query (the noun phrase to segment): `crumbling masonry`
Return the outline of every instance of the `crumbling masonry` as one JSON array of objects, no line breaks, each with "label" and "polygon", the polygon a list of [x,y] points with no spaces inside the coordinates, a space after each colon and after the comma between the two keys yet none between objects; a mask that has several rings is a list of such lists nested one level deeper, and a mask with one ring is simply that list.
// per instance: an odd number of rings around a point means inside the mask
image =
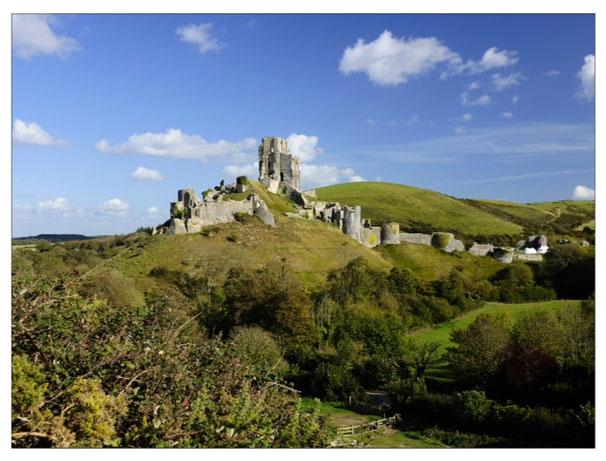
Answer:
[{"label": "crumbling masonry", "polygon": [[[289,151],[287,139],[279,137],[264,137],[258,149],[259,167],[259,181],[271,193],[285,195],[299,205],[297,213],[286,213],[287,216],[299,218],[318,219],[336,226],[346,235],[370,248],[380,245],[398,245],[402,242],[432,246],[449,253],[466,251],[464,244],[451,233],[439,232],[428,234],[400,232],[399,224],[394,222],[385,223],[381,226],[372,226],[369,219],[362,220],[362,210],[360,206],[345,206],[335,202],[316,201],[314,192],[304,193],[301,189],[301,179],[299,159]],[[257,216],[268,225],[275,226],[275,220],[265,203],[254,194],[249,194],[245,200],[230,200],[229,194],[246,192],[247,187],[241,182],[225,186],[222,180],[221,185],[206,191],[200,200],[193,189],[178,190],[178,200],[171,203],[170,212],[171,218],[163,227],[163,233],[176,234],[199,232],[204,226],[234,221],[238,212]],[[502,262],[510,262],[514,259],[538,261],[548,249],[546,236],[532,236],[518,243],[517,250],[493,247],[493,245],[474,243],[467,251],[474,256],[491,256]]]}]

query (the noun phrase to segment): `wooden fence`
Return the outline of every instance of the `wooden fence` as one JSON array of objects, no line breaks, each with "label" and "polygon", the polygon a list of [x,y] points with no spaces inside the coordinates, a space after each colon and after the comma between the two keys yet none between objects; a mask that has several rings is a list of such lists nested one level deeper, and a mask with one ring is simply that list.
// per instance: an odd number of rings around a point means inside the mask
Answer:
[{"label": "wooden fence", "polygon": [[358,435],[370,432],[375,432],[383,428],[392,426],[393,425],[401,420],[401,416],[398,414],[394,414],[393,416],[363,424],[360,425],[348,426],[337,428],[337,435],[346,437],[351,436]]}]

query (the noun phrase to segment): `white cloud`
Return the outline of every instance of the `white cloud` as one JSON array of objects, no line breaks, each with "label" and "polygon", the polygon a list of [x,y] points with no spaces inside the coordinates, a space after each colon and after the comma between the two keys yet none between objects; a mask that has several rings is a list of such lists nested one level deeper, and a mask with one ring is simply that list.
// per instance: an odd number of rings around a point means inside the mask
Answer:
[{"label": "white cloud", "polygon": [[157,181],[162,180],[163,178],[159,171],[158,171],[140,166],[131,173],[131,177],[138,180]]},{"label": "white cloud", "polygon": [[481,85],[480,84],[478,81],[475,81],[471,83],[467,86],[468,91],[472,91],[476,89],[479,89]]},{"label": "white cloud", "polygon": [[61,146],[66,144],[64,141],[56,139],[34,122],[28,123],[19,119],[15,119],[12,135],[13,141],[24,144],[29,144],[43,146]]},{"label": "white cloud", "polygon": [[477,61],[469,60],[464,63],[462,63],[455,68],[455,73],[462,73],[477,74],[499,68],[510,67],[518,62],[517,52],[512,50],[501,50],[499,51],[497,47],[490,47],[483,55],[481,59]]},{"label": "white cloud", "polygon": [[464,121],[467,122],[472,120],[472,114],[470,113],[466,113],[460,118]]},{"label": "white cloud", "polygon": [[164,157],[173,157],[185,159],[195,159],[204,161],[212,158],[234,156],[250,155],[256,151],[257,141],[251,137],[235,142],[222,140],[212,144],[198,135],[189,135],[178,129],[169,129],[164,132],[158,133],[149,132],[130,136],[126,142],[118,145],[111,145],[107,140],[103,139],[96,144],[96,149],[105,153],[125,154],[130,153]]},{"label": "white cloud", "polygon": [[453,128],[455,132],[455,133],[460,134],[465,134],[466,132],[464,127],[462,126],[457,126]]},{"label": "white cloud", "polygon": [[512,87],[520,84],[520,80],[524,77],[519,73],[514,73],[506,76],[499,73],[494,73],[491,77],[493,85],[495,91],[500,91],[505,90]]},{"label": "white cloud", "polygon": [[595,200],[595,190],[582,185],[577,185],[573,191],[572,198],[575,200]]},{"label": "white cloud", "polygon": [[37,55],[52,55],[64,58],[81,49],[79,43],[71,37],[59,35],[54,31],[52,26],[56,26],[57,22],[56,17],[49,15],[25,14],[13,14],[12,20],[13,53],[19,58],[28,60]]},{"label": "white cloud", "polygon": [[316,136],[309,136],[301,134],[292,133],[287,139],[288,145],[290,152],[299,157],[299,158],[302,163],[309,162],[313,160],[322,153],[322,149],[318,146],[319,138]]},{"label": "white cloud", "polygon": [[554,77],[559,75],[560,73],[560,71],[555,69],[553,69],[543,73],[543,76],[548,77]]},{"label": "white cloud", "polygon": [[101,213],[113,216],[125,217],[129,209],[129,205],[125,202],[118,198],[113,198],[106,201],[101,205],[98,208]]},{"label": "white cloud", "polygon": [[507,119],[513,119],[513,117],[514,117],[512,112],[504,112],[500,115],[504,118]]},{"label": "white cloud", "polygon": [[517,51],[507,50],[500,50],[496,47],[488,48],[479,61],[469,60],[464,62],[460,55],[449,48],[436,37],[402,38],[395,37],[391,31],[386,30],[374,40],[367,43],[360,37],[353,46],[348,46],[344,51],[339,64],[339,71],[346,75],[354,73],[365,73],[372,82],[384,86],[395,86],[407,83],[410,78],[424,75],[437,68],[442,67],[441,78],[447,78],[452,75],[461,74],[477,74],[491,70],[511,66],[518,62]]},{"label": "white cloud", "polygon": [[476,98],[470,98],[469,93],[465,92],[460,95],[461,104],[464,106],[486,106],[490,104],[491,100],[490,95],[484,94]]},{"label": "white cloud", "polygon": [[376,125],[377,121],[375,119],[371,118],[367,118],[363,121],[368,125],[369,125],[373,126]]},{"label": "white cloud", "polygon": [[519,100],[520,99],[518,95],[514,95],[512,98],[512,103],[516,105]]},{"label": "white cloud", "polygon": [[258,173],[258,162],[252,162],[252,163],[241,165],[228,165],[222,170],[226,174],[234,177],[243,176],[253,176]]},{"label": "white cloud", "polygon": [[576,94],[576,98],[590,100],[594,99],[595,91],[595,56],[592,54],[585,56],[583,65],[576,76],[581,82],[578,90]]},{"label": "white cloud", "polygon": [[158,212],[158,208],[156,206],[152,206],[148,208],[147,213],[148,215],[153,216],[157,215]]},{"label": "white cloud", "polygon": [[350,168],[342,168],[332,165],[323,165],[301,164],[301,170],[302,182],[306,188],[312,188],[344,182],[355,182],[364,181],[364,178],[356,174],[354,170]]},{"label": "white cloud", "polygon": [[58,212],[65,213],[71,210],[71,206],[66,198],[60,197],[53,199],[39,202],[38,201],[37,210],[43,212]]},{"label": "white cloud", "polygon": [[175,30],[181,41],[195,44],[198,48],[198,51],[202,54],[212,51],[220,51],[225,46],[213,34],[214,25],[211,23],[202,23],[198,25],[192,24],[179,27]]},{"label": "white cloud", "polygon": [[392,32],[385,30],[380,36],[373,41],[367,43],[362,39],[358,39],[355,45],[346,48],[340,61],[339,68],[340,72],[346,75],[360,72],[366,74],[372,82],[384,86],[394,86],[407,83],[410,78],[424,74],[432,70],[442,63],[460,63],[460,57],[434,37],[418,38],[398,38],[393,36]]}]

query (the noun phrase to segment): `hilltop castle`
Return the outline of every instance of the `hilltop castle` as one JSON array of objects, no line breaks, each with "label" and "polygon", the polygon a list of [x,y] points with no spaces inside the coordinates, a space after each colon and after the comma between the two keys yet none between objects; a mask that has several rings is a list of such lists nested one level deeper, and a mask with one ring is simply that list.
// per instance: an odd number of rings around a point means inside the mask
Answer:
[{"label": "hilltop castle", "polygon": [[[279,137],[264,137],[258,149],[259,182],[271,193],[284,195],[294,201],[298,206],[296,210],[284,214],[288,217],[302,219],[318,219],[334,225],[351,238],[370,248],[380,245],[397,245],[402,242],[432,246],[446,252],[465,251],[465,245],[451,233],[441,232],[426,234],[400,232],[399,223],[391,222],[385,223],[380,226],[372,226],[370,220],[362,218],[361,206],[343,206],[336,202],[317,201],[314,191],[302,192],[299,159],[289,151],[287,139]],[[220,185],[205,191],[199,199],[194,189],[183,189],[178,191],[177,201],[170,204],[170,219],[162,227],[161,232],[169,234],[195,233],[210,225],[235,221],[237,215],[243,213],[256,216],[269,226],[275,226],[275,219],[264,201],[254,193],[249,193],[244,200],[241,194],[248,191],[248,179],[240,176],[234,184],[225,185],[222,180]],[[489,244],[474,244],[468,249],[469,253],[478,256],[492,256],[501,262],[511,262],[513,258],[536,261],[542,259],[542,254],[533,254],[532,249],[540,248],[533,253],[544,253],[547,249],[545,236],[532,236],[527,243],[523,241],[518,250],[525,253],[519,254],[507,249],[497,248]]]}]

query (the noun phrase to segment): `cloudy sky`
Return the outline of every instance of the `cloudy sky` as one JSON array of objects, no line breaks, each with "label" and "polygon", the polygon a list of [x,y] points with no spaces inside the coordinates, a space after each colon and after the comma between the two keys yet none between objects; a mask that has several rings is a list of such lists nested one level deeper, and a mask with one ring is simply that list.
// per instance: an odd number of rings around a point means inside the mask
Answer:
[{"label": "cloudy sky", "polygon": [[291,150],[300,156],[305,188],[350,181],[381,180],[428,188],[459,197],[489,198],[527,202],[594,197],[594,18],[590,15],[87,15],[52,16],[18,15],[13,17],[13,233],[17,236],[45,233],[118,234],[165,221],[178,188],[193,187],[199,191],[243,173],[256,178],[256,150],[261,137],[271,135],[288,137]]}]

